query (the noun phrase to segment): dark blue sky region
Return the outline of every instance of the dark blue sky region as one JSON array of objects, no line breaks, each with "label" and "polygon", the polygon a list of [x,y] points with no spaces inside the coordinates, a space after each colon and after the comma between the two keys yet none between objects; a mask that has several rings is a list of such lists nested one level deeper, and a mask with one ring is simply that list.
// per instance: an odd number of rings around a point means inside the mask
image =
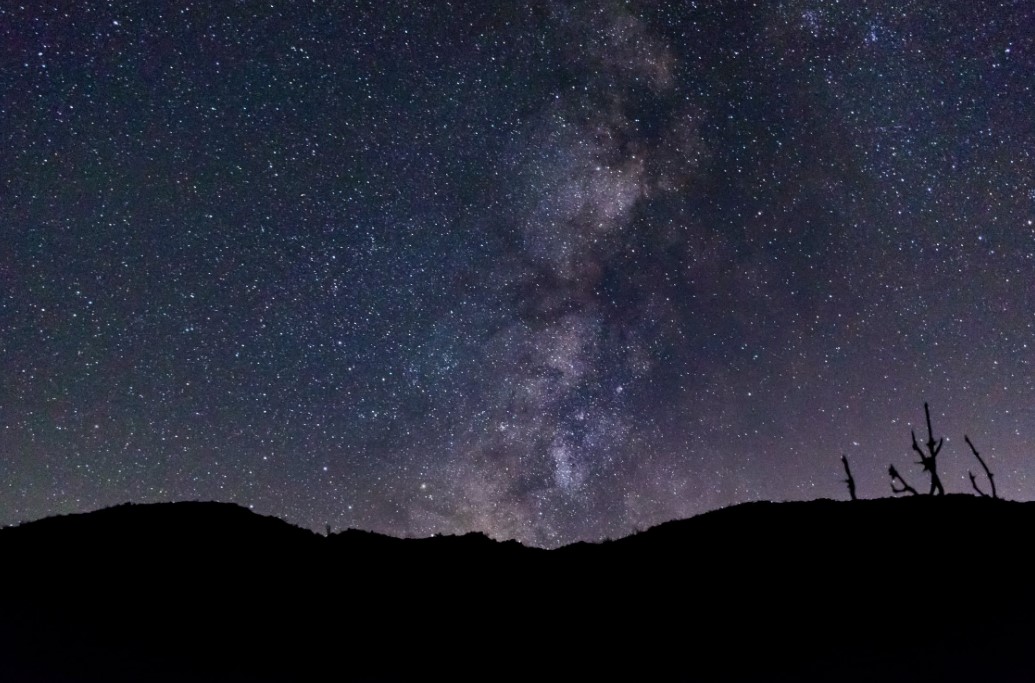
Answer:
[{"label": "dark blue sky region", "polygon": [[845,496],[838,455],[848,453],[863,497],[889,495],[888,464],[920,484],[908,438],[930,400],[936,431],[949,437],[940,462],[949,491],[968,491],[966,432],[986,455],[1004,497],[1035,498],[1035,53],[1035,5],[1025,0],[995,3],[855,1],[713,2],[198,2],[3,2],[0,13],[0,524],[132,501],[228,499],[315,529],[355,527],[408,535],[475,530],[542,545],[608,537],[740,501]]}]

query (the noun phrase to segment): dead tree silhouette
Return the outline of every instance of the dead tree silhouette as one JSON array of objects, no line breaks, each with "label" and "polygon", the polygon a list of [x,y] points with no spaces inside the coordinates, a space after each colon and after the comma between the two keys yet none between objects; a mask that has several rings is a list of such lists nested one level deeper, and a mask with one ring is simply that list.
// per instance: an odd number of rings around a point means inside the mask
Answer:
[{"label": "dead tree silhouette", "polygon": [[848,488],[851,500],[857,500],[855,480],[850,469],[846,455],[842,454],[841,458],[845,472],[847,477],[844,481]]},{"label": "dead tree silhouette", "polygon": [[[911,448],[921,457],[918,463],[930,477],[930,490],[927,495],[944,495],[945,491],[937,470],[937,457],[941,452],[946,438],[934,439],[929,406],[925,401],[924,406],[928,438],[922,448],[915,435],[915,430],[911,430],[912,443]],[[990,493],[986,493],[978,484],[976,476],[973,472],[968,472],[972,487],[978,496],[999,499],[993,474],[968,436],[963,435],[967,444],[984,471],[990,486]],[[892,464],[888,470],[892,490],[895,495],[905,494],[922,495],[905,480]],[[848,485],[851,498],[855,500],[855,485],[846,456],[841,456],[847,479],[843,481]]]},{"label": "dead tree silhouette", "polygon": [[[891,478],[891,487],[894,494],[897,495],[904,493],[908,493],[912,495],[919,495],[918,491],[907,483],[901,476],[893,465],[889,467],[889,475]],[[901,488],[895,488],[895,482],[897,479],[901,484]]]},{"label": "dead tree silhouette", "polygon": [[991,495],[987,494],[977,485],[975,476],[972,472],[968,471],[969,476],[972,486],[979,496],[984,497],[990,497],[994,499],[998,498],[993,474],[991,472],[968,436],[964,436],[966,442],[984,470],[991,487]]},{"label": "dead tree silhouette", "polygon": [[[944,437],[935,441],[932,428],[929,407],[925,401],[924,405],[928,437],[926,445],[927,451],[925,452],[918,443],[915,435],[915,431],[911,429],[912,441],[912,448],[919,456],[921,460],[917,463],[930,475],[931,485],[929,495],[944,495],[945,491],[937,472],[936,459],[944,444]],[[896,476],[892,473],[892,487],[894,492],[894,480]],[[898,479],[905,485],[904,481],[899,475]],[[900,493],[907,489],[903,489],[895,492]]]}]

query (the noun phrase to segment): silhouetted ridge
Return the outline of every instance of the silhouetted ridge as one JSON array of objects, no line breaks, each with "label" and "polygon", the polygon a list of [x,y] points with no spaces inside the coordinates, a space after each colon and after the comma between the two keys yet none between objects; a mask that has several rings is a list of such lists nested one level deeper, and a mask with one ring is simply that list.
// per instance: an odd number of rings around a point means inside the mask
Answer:
[{"label": "silhouetted ridge", "polygon": [[234,505],[203,503],[121,506],[93,513],[47,519],[0,531],[0,551],[9,564],[5,630],[0,639],[11,651],[2,666],[17,667],[4,680],[29,680],[38,667],[47,681],[95,671],[105,680],[176,680],[308,680],[332,671],[340,678],[410,677],[432,673],[457,679],[522,678],[544,674],[538,652],[559,648],[573,654],[551,668],[553,674],[721,680],[913,680],[1008,679],[1016,670],[1035,670],[1035,655],[1030,652],[1035,603],[1025,541],[1035,524],[1035,504],[953,494],[874,500],[743,504],[676,521],[616,541],[576,544],[549,551],[494,541],[481,534],[406,540],[350,530],[325,537]]},{"label": "silhouetted ridge", "polygon": [[0,530],[0,534],[19,533],[72,535],[85,533],[101,538],[143,533],[179,536],[189,535],[202,537],[229,534],[238,537],[288,537],[302,534],[309,536],[316,535],[275,517],[260,515],[245,507],[232,503],[192,501],[142,504],[127,503],[86,513],[51,517]]}]

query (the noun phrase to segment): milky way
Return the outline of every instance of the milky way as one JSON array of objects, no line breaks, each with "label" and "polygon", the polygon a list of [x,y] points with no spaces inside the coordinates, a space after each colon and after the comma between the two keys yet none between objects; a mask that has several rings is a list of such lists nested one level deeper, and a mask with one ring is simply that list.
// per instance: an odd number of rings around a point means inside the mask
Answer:
[{"label": "milky way", "polygon": [[887,465],[910,473],[909,433],[930,400],[936,429],[947,436],[944,482],[953,491],[968,491],[965,431],[987,455],[1005,497],[1034,496],[1035,326],[1035,8],[1029,3],[743,2],[390,2],[372,3],[54,3],[0,6],[0,284],[0,524],[131,501],[228,499],[312,528],[357,527],[404,535],[477,531],[545,546],[605,538],[742,500],[845,496],[839,454],[849,455],[863,497],[888,495]]}]

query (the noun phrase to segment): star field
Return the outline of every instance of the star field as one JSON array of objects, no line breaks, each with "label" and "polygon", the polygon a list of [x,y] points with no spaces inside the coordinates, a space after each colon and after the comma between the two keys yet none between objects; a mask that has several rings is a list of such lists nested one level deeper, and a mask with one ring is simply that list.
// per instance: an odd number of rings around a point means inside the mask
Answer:
[{"label": "star field", "polygon": [[930,400],[935,430],[949,437],[940,464],[949,491],[969,491],[966,431],[986,456],[1004,498],[1035,498],[1035,52],[1035,7],[1029,2],[616,2],[177,2],[0,3],[0,525],[131,501],[213,499],[237,502],[315,529],[355,527],[405,535],[476,530],[540,545],[599,539],[744,500],[845,497],[839,455],[848,454],[863,497],[888,496],[887,465],[914,476],[908,438]]}]

